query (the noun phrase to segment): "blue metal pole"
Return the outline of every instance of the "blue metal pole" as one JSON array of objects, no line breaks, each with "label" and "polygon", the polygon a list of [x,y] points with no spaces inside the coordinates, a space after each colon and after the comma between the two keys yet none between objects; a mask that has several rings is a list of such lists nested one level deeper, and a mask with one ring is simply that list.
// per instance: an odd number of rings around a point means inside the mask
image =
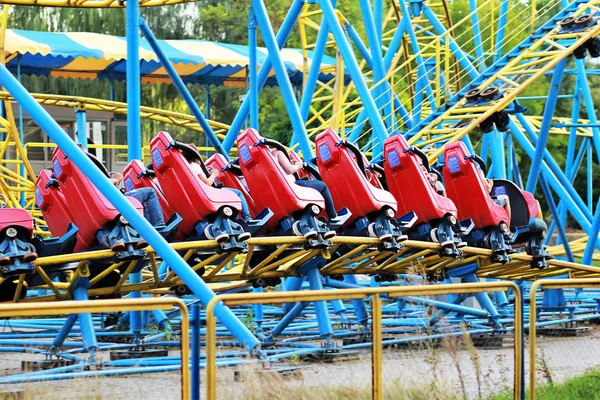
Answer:
[{"label": "blue metal pole", "polygon": [[343,32],[341,25],[329,0],[317,0],[321,8],[323,15],[329,26],[338,46],[340,52],[358,93],[363,103],[363,106],[367,111],[371,125],[376,134],[382,144],[387,136],[387,130],[379,114],[377,107],[365,82],[353,52]]},{"label": "blue metal pole", "polygon": [[[127,102],[127,131],[128,153],[128,160],[131,161],[136,159],[141,160],[142,156],[141,151],[141,90],[140,86],[141,78],[140,68],[139,45],[140,38],[139,33],[139,26],[140,14],[138,1],[126,1],[126,33],[127,43],[126,78]],[[134,333],[136,341],[142,328],[142,316],[140,311],[131,311],[130,326]],[[129,282],[132,284],[142,283],[141,271],[129,275]],[[139,291],[130,293],[130,298],[141,298],[143,294]]]},{"label": "blue metal pole", "polygon": [[534,193],[537,184],[537,180],[541,170],[542,161],[548,138],[551,125],[557,101],[556,97],[559,93],[561,83],[564,69],[566,65],[566,59],[559,62],[555,67],[548,96],[538,137],[535,145],[536,147],[535,153],[533,157],[526,186],[526,191]]},{"label": "blue metal pole", "polygon": [[[260,329],[264,320],[264,305],[262,304],[254,304],[253,306],[254,320],[258,328]],[[260,293],[264,292],[264,288],[260,287],[253,289],[254,293]]]},{"label": "blue metal pole", "polygon": [[[588,138],[584,138],[574,162],[568,174],[568,178],[571,183],[572,184],[583,159],[583,157],[588,147],[591,146],[591,140]],[[561,198],[559,202],[558,208],[561,222],[563,226],[566,226],[566,219],[567,209]],[[554,231],[556,221],[553,220],[550,225],[548,231],[548,235],[545,242],[547,244],[549,243]],[[560,243],[560,238],[559,236],[557,243]]]},{"label": "blue metal pole", "polygon": [[546,198],[549,209],[555,221],[558,232],[564,246],[567,257],[570,262],[574,262],[574,260],[562,222],[560,220],[560,216],[557,209],[549,187],[543,175],[539,176],[541,187]]},{"label": "blue metal pole", "polygon": [[[152,247],[198,297],[205,305],[216,295],[139,212],[132,205],[77,146],[73,141],[12,75],[4,66],[0,65],[0,83],[29,114],[32,118],[50,137],[103,194],[122,214]],[[215,315],[242,344],[252,350],[259,345],[259,341],[229,309],[220,303],[215,309]]]},{"label": "blue metal pole", "polygon": [[596,115],[595,106],[587,79],[585,63],[585,59],[575,59],[577,70],[578,81],[584,101],[590,124],[592,126],[593,140],[594,145],[599,162],[600,162],[600,130],[598,127],[598,120]]},{"label": "blue metal pole", "polygon": [[477,0],[469,0],[469,11],[474,14],[471,17],[471,23],[475,48],[477,66],[481,72],[486,68],[484,58],[484,53],[483,46],[481,38],[481,31],[479,23],[478,12],[473,13],[477,8]]},{"label": "blue metal pole", "polygon": [[[314,306],[321,337],[325,338],[329,340],[333,334],[326,301],[313,301]],[[312,268],[307,271],[307,276],[311,290],[323,290],[322,278],[318,268]]]},{"label": "blue metal pole", "polygon": [[493,166],[492,171],[493,177],[497,179],[506,179],[506,170],[505,163],[506,161],[504,149],[504,141],[503,139],[504,133],[495,129],[487,135],[492,135],[491,146],[489,147],[491,151],[492,165]]},{"label": "blue metal pole", "polygon": [[502,48],[504,44],[505,33],[507,16],[509,9],[509,0],[501,0],[500,15],[498,21],[498,28],[496,36],[496,41],[494,51],[494,63],[498,61],[502,56]]},{"label": "blue metal pole", "polygon": [[[201,342],[200,339],[200,327],[201,323],[200,318],[200,308],[198,304],[193,304],[190,309],[191,319],[191,386],[191,396],[192,400],[200,400],[200,394],[200,351]],[[182,334],[186,334],[183,331]]]},{"label": "blue metal pole", "polygon": [[[284,284],[285,291],[295,291],[300,290],[305,279],[305,277],[286,277]],[[284,314],[289,312],[294,307],[294,303],[284,303],[282,307]]]},{"label": "blue metal pole", "polygon": [[[277,36],[277,43],[280,49],[285,44],[303,8],[305,0],[294,0],[282,24]],[[246,97],[238,111],[223,142],[223,146],[225,150],[230,151],[235,141],[247,118],[250,108],[250,99]],[[272,67],[272,63],[269,55],[265,60],[258,74],[258,89],[261,90],[263,88]]]},{"label": "blue metal pole", "polygon": [[374,6],[373,17],[374,15],[374,23],[376,30],[376,37],[378,41],[380,51],[382,46],[383,24],[383,0],[374,0],[373,4]]},{"label": "blue metal pole", "polygon": [[250,127],[259,130],[258,105],[257,71],[257,50],[256,27],[256,22],[252,6],[250,7],[248,20],[249,48],[249,91],[248,95],[250,96]]},{"label": "blue metal pole", "polygon": [[599,244],[595,243],[594,238],[598,239],[600,232],[600,198],[597,203],[593,224],[589,235],[589,239],[587,243],[581,263],[587,265],[591,265],[592,261],[592,257],[596,246],[597,247],[600,248]]},{"label": "blue metal pole", "polygon": [[[383,57],[381,43],[378,34],[378,29],[382,26],[377,26],[368,0],[359,2],[362,13],[364,23],[372,61],[373,71],[374,85],[378,85],[375,89],[375,101],[378,106],[379,110],[384,111],[388,129],[392,129],[392,115],[390,91],[385,90],[383,83],[378,83],[385,78],[386,73],[383,62]],[[382,7],[381,0],[375,0],[375,8]],[[383,142],[379,143],[382,147]]]},{"label": "blue metal pole", "polygon": [[228,152],[224,148],[214,132],[183,81],[174,68],[166,54],[160,47],[156,38],[146,22],[141,18],[138,23],[142,33],[157,56],[174,85],[190,110],[202,128],[205,134],[210,141],[215,150],[229,160]]},{"label": "blue metal pole", "polygon": [[78,107],[77,106],[76,113],[78,139],[79,142],[86,151],[88,150],[87,133],[86,111]]},{"label": "blue metal pole", "polygon": [[[417,65],[417,70],[418,72],[415,84],[415,95],[413,101],[414,106],[412,111],[413,121],[413,125],[419,124],[422,107],[423,90],[424,90],[431,108],[434,112],[436,108],[435,99],[428,77],[427,79],[427,72],[423,58],[422,58],[416,35],[411,22],[409,21],[406,25],[406,30],[408,34]],[[401,1],[399,4],[403,15],[410,15],[405,1]]]},{"label": "blue metal pole", "polygon": [[509,181],[513,181],[513,164],[512,159],[514,151],[514,148],[511,135],[507,135],[505,139],[507,147],[508,158],[507,163],[507,178]]},{"label": "blue metal pole", "polygon": [[[316,86],[320,71],[321,65],[328,39],[329,32],[329,28],[326,21],[323,19],[318,33],[313,54],[311,65],[305,81],[300,103],[300,112],[302,117],[305,122],[307,121],[313,96]],[[337,1],[333,1],[334,8]]]},{"label": "blue metal pole", "polygon": [[[357,321],[362,324],[366,324],[369,317],[367,309],[363,300],[357,299],[350,300],[351,301]],[[355,275],[344,275],[344,282],[354,285],[358,286],[358,282]]]},{"label": "blue metal pole", "polygon": [[61,348],[63,344],[68,335],[71,331],[77,319],[77,315],[73,314],[68,316],[53,342],[53,346],[57,348]]},{"label": "blue metal pole", "polygon": [[[591,226],[592,216],[588,209],[561,170],[548,153],[546,160],[542,164],[542,170],[548,182],[553,188],[560,198],[562,198],[566,205],[583,229],[589,234]],[[535,147],[529,141],[521,131],[511,118],[510,123],[510,128],[513,135],[521,145],[521,146],[530,157],[534,157]],[[535,140],[537,137],[522,114],[518,113],[517,116],[521,124],[528,133]]]},{"label": "blue metal pole", "polygon": [[[93,321],[90,313],[78,313],[79,326],[81,331],[81,335],[86,349],[90,355],[90,359],[93,361],[95,357],[95,353],[98,347]],[[89,300],[87,293],[89,286],[89,278],[78,278],[74,286],[73,293],[73,299],[80,301],[84,301]]]},{"label": "blue metal pole", "polygon": [[592,146],[589,146],[587,153],[587,187],[588,207],[591,213],[593,209],[593,176],[592,153]]},{"label": "blue metal pole", "polygon": [[308,160],[313,156],[311,145],[303,118],[300,114],[299,107],[286,68],[284,64],[278,44],[263,0],[252,0],[252,4],[257,24],[261,31],[262,36],[269,53],[269,58],[273,66],[281,94],[284,100],[293,129],[291,144],[299,143],[304,159]]},{"label": "blue metal pole", "polygon": [[[451,36],[448,36],[449,44],[450,49],[457,59],[459,63],[465,70],[471,79],[475,79],[479,74],[474,66],[473,66],[468,57],[462,50],[460,47]],[[442,23],[438,20],[436,14],[425,4],[421,3],[422,10],[424,14],[430,22],[436,31],[440,35],[444,35],[446,32],[446,30]]]},{"label": "blue metal pole", "polygon": [[129,161],[136,159],[141,159],[141,118],[140,113],[141,103],[140,80],[141,82],[139,47],[139,24],[140,20],[139,1],[126,1],[126,26],[127,48],[126,73],[127,78],[126,82],[127,90],[127,125],[128,157]]},{"label": "blue metal pole", "polygon": [[[570,130],[569,140],[567,150],[567,154],[565,168],[565,174],[569,175],[569,172],[572,167],[575,154],[576,145],[577,141],[577,127],[573,126]],[[579,119],[581,100],[581,92],[579,80],[579,76],[576,77],[575,92],[573,98],[572,108],[571,115],[571,123],[576,124]]]}]

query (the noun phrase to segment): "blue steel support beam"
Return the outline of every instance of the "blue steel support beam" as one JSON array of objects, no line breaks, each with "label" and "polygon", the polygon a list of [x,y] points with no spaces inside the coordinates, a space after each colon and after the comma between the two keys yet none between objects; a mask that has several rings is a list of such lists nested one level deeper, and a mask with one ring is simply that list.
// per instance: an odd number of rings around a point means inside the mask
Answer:
[{"label": "blue steel support beam", "polygon": [[[321,65],[328,39],[329,32],[329,28],[326,21],[323,19],[318,33],[313,54],[312,62],[304,84],[304,87],[300,103],[300,111],[303,121],[307,121],[309,113],[319,74]],[[334,8],[336,4],[334,0],[333,4]]]},{"label": "blue steel support beam", "polygon": [[86,111],[78,107],[77,107],[76,111],[77,133],[77,137],[79,142],[86,151],[88,150],[87,134]]},{"label": "blue steel support beam", "polygon": [[293,128],[291,144],[299,143],[301,149],[305,158],[308,159],[312,157],[312,151],[305,124],[299,110],[298,103],[281,56],[280,50],[263,1],[261,0],[252,0],[255,11],[255,17],[260,28],[267,48],[269,52],[269,58],[273,66],[275,73]]},{"label": "blue steel support beam", "polygon": [[[392,124],[392,103],[390,93],[381,82],[385,77],[386,73],[383,62],[383,57],[380,38],[379,39],[378,30],[382,26],[377,26],[368,0],[359,2],[362,13],[372,61],[373,73],[373,84],[378,86],[375,89],[375,100],[378,105],[379,110],[384,112],[386,119],[388,129],[393,131]],[[381,8],[381,0],[375,0],[376,6],[378,1]],[[381,141],[381,146],[384,144]]]},{"label": "blue steel support beam", "polygon": [[[471,79],[475,79],[479,74],[475,68],[470,61],[468,56],[464,53],[460,47],[452,37],[453,36],[448,36],[449,40],[449,45],[450,49],[457,59],[458,63],[463,67]],[[422,10],[424,14],[430,22],[436,31],[440,35],[444,35],[446,32],[446,30],[442,23],[438,20],[436,15],[425,3],[421,3]]]},{"label": "blue steel support beam", "polygon": [[[565,167],[565,173],[568,177],[569,172],[573,165],[577,140],[577,126],[572,126],[570,130]],[[573,96],[573,100],[571,114],[571,120],[572,124],[576,124],[579,120],[579,116],[581,103],[581,92],[579,80],[579,77],[576,77],[575,92]]]},{"label": "blue steel support beam", "polygon": [[[572,184],[583,159],[585,153],[588,146],[591,146],[591,140],[588,138],[584,138],[574,162],[567,174],[568,179]],[[560,218],[561,223],[566,227],[566,218],[567,210],[561,198],[559,202],[558,207]],[[548,235],[545,241],[548,245],[554,232],[556,221],[553,220],[550,225],[548,229]],[[559,236],[557,243],[561,244],[560,243],[560,238]]]},{"label": "blue steel support beam", "polygon": [[140,28],[142,33],[157,56],[174,85],[190,110],[202,128],[206,136],[210,141],[215,150],[229,160],[228,150],[226,151],[210,126],[207,120],[195,101],[193,97],[171,63],[169,59],[159,45],[156,38],[146,22],[140,18]]},{"label": "blue steel support beam", "polygon": [[317,0],[321,8],[323,15],[329,26],[344,60],[347,68],[358,93],[362,101],[364,107],[367,111],[371,125],[380,142],[383,143],[387,135],[387,130],[379,114],[377,107],[365,82],[355,57],[333,8],[329,0]]},{"label": "blue steel support beam", "polygon": [[127,48],[126,73],[127,78],[126,82],[127,98],[127,125],[128,159],[130,161],[142,158],[141,149],[142,145],[141,140],[141,117],[140,113],[141,105],[141,92],[140,83],[141,79],[140,70],[139,43],[140,39],[139,32],[139,24],[140,18],[139,1],[126,1],[126,26]]},{"label": "blue steel support beam", "polygon": [[[205,305],[209,303],[216,295],[193,270],[151,225],[78,147],[75,143],[12,75],[4,66],[0,65],[0,83],[28,113],[34,120],[103,194],[145,239],[152,247]],[[259,341],[229,309],[219,303],[215,309],[215,315],[240,342],[251,350],[259,346]]]},{"label": "blue steel support beam", "polygon": [[592,158],[593,160],[592,151],[592,146],[589,146],[587,153],[587,186],[588,204],[588,208],[591,212],[593,209],[593,169]]},{"label": "blue steel support beam", "polygon": [[511,135],[507,135],[505,139],[506,144],[507,148],[508,157],[507,162],[507,179],[510,181],[514,181],[513,172],[513,164],[512,159],[514,151],[515,151],[514,148]]},{"label": "blue steel support beam", "polygon": [[535,144],[536,148],[532,161],[526,186],[526,191],[534,193],[537,185],[538,177],[540,173],[542,161],[545,150],[554,113],[557,101],[556,97],[559,93],[564,69],[566,65],[566,59],[559,62],[556,66],[552,78],[550,89],[544,111],[538,138]]},{"label": "blue steel support beam", "polygon": [[278,44],[263,0],[251,0],[257,24],[261,31],[262,36],[269,53],[269,58],[273,66],[281,94],[284,100],[293,129],[291,144],[299,143],[301,149],[305,160],[309,160],[313,156],[311,145],[303,118],[300,114],[299,107],[286,68],[284,64]]},{"label": "blue steel support beam", "polygon": [[500,15],[498,21],[498,27],[494,51],[494,63],[498,61],[502,56],[502,48],[504,44],[505,32],[506,26],[507,16],[509,9],[509,0],[501,0]]},{"label": "blue steel support beam", "polygon": [[[541,167],[546,179],[560,198],[562,198],[571,213],[575,218],[583,229],[589,234],[591,227],[592,216],[588,209],[561,170],[548,153],[545,162],[542,162]],[[510,119],[510,129],[514,137],[520,144],[524,151],[532,158],[535,153],[535,148],[512,119]],[[518,113],[516,115],[520,122],[529,135],[535,140],[537,139],[535,134],[522,114]]]},{"label": "blue steel support beam", "polygon": [[[139,28],[140,13],[138,0],[126,1],[126,27],[127,49],[126,71],[127,109],[127,132],[128,154],[128,161],[137,160],[142,160],[141,148],[142,146],[141,139],[141,89],[140,84],[141,80],[140,69],[139,44],[140,39]],[[141,311],[131,311],[130,327],[134,333],[134,340],[138,341],[142,326],[142,315]],[[142,271],[130,274],[129,281],[132,284],[137,284],[142,282]],[[143,294],[139,291],[130,292],[130,298],[141,298]]]},{"label": "blue steel support beam", "polygon": [[376,30],[376,35],[379,45],[379,49],[381,50],[382,43],[383,27],[383,0],[374,0],[373,5],[373,14],[374,22]]},{"label": "blue steel support beam", "polygon": [[478,13],[474,12],[477,8],[477,0],[469,0],[469,11],[474,14],[471,17],[471,21],[473,36],[474,43],[475,47],[476,59],[477,66],[481,72],[486,68],[484,58],[484,53],[482,41],[481,36],[481,29],[480,29]]},{"label": "blue steel support beam", "polygon": [[[237,113],[223,142],[223,146],[226,151],[230,151],[248,116],[250,109],[250,99],[246,97]],[[301,12],[305,2],[304,0],[294,0],[281,26],[277,36],[277,44],[279,48],[282,48],[287,40]],[[262,90],[272,67],[272,63],[269,55],[265,60],[258,73],[258,91]]]},{"label": "blue steel support beam", "polygon": [[200,355],[201,340],[200,335],[201,324],[200,313],[200,307],[197,303],[190,306],[191,328],[191,378],[191,398],[194,400],[200,400],[200,381],[201,377],[200,372],[200,364],[201,360]]},{"label": "blue steel support beam", "polygon": [[[81,335],[86,349],[90,355],[90,360],[95,361],[95,353],[98,348],[98,345],[91,314],[89,313],[78,313],[79,326],[81,331]],[[87,293],[89,286],[89,278],[78,278],[74,286],[73,293],[73,299],[80,301],[84,301],[89,300]]]},{"label": "blue steel support beam", "polygon": [[540,179],[540,185],[546,198],[549,209],[552,215],[556,225],[560,237],[564,246],[568,261],[574,262],[574,258],[568,242],[567,236],[562,223],[560,220],[560,215],[556,207],[552,194],[548,185],[543,175],[541,175],[539,179]]},{"label": "blue steel support beam", "polygon": [[[411,22],[409,21],[406,25],[406,31],[410,40],[412,49],[417,65],[418,74],[415,83],[415,95],[413,101],[413,108],[412,113],[414,126],[420,122],[420,116],[422,108],[423,94],[424,91],[432,109],[434,112],[436,108],[435,99],[427,74],[423,59],[421,55],[416,36]],[[403,15],[410,15],[405,1],[400,1],[399,4]],[[425,5],[421,3],[422,7],[426,7]]]},{"label": "blue steel support beam", "polygon": [[600,162],[600,130],[598,127],[598,121],[593,100],[586,73],[585,59],[575,59],[577,70],[577,76],[587,113],[590,124],[592,126],[593,140],[594,145],[599,162]]},{"label": "blue steel support beam", "polygon": [[595,247],[593,238],[598,239],[600,232],[600,199],[598,199],[593,223],[588,242],[587,242],[583,257],[581,262],[582,264],[591,265],[592,261],[592,257],[595,249],[597,246],[600,250],[600,245],[596,244]]},{"label": "blue steel support beam", "polygon": [[256,27],[256,22],[252,6],[250,7],[248,20],[249,48],[249,91],[248,95],[250,98],[250,127],[256,129],[258,132],[259,126],[258,96],[257,79],[257,50]]},{"label": "blue steel support beam", "polygon": [[492,168],[492,174],[494,178],[499,179],[506,179],[506,168],[505,163],[506,161],[504,147],[504,133],[495,129],[486,135],[491,135],[491,146],[488,148],[491,150]]}]

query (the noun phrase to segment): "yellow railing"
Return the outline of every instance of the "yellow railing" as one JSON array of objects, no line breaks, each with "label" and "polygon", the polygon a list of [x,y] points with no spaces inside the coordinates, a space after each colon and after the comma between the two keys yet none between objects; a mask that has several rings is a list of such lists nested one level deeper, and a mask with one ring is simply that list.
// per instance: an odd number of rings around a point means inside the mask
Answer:
[{"label": "yellow railing", "polygon": [[190,399],[189,340],[189,319],[187,306],[180,298],[162,297],[160,298],[130,299],[108,300],[68,301],[48,303],[36,303],[4,304],[0,305],[0,318],[23,317],[31,317],[68,314],[112,312],[116,310],[125,311],[160,310],[168,311],[173,307],[179,307],[181,315],[181,398],[185,400]]},{"label": "yellow railing", "polygon": [[378,400],[383,399],[382,360],[383,347],[382,342],[382,329],[381,294],[389,297],[424,296],[464,293],[475,293],[505,291],[510,288],[514,294],[515,321],[514,332],[514,399],[521,399],[522,365],[522,346],[523,332],[521,308],[522,300],[519,289],[514,282],[483,282],[468,284],[449,284],[421,286],[390,287],[346,289],[332,291],[328,290],[229,294],[219,295],[212,299],[207,306],[206,317],[206,329],[207,354],[206,358],[207,400],[216,400],[217,396],[216,377],[216,319],[214,315],[214,310],[219,301],[228,306],[253,304],[340,300],[363,299],[372,295],[372,398]]},{"label": "yellow railing", "polygon": [[536,292],[538,287],[560,289],[569,288],[573,289],[596,288],[600,288],[600,278],[589,278],[587,279],[557,279],[539,280],[533,283],[530,288],[529,331],[529,355],[530,359],[529,368],[529,400],[535,400],[536,396],[536,374],[537,370],[536,365],[536,313],[537,309],[536,302]]}]

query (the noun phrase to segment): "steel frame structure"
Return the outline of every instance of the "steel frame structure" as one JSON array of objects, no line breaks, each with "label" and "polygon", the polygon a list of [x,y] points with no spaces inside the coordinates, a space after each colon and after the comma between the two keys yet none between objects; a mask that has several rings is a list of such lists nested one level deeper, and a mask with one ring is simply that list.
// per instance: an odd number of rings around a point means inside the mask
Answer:
[{"label": "steel frame structure", "polygon": [[[595,113],[589,79],[595,72],[585,63],[585,48],[594,57],[593,41],[600,32],[598,0],[552,1],[537,7],[535,2],[510,9],[508,0],[469,1],[470,14],[452,24],[446,2],[393,1],[386,10],[383,1],[358,1],[364,18],[365,37],[335,7],[335,0],[293,0],[279,32],[274,32],[264,0],[252,0],[248,15],[249,54],[248,93],[231,126],[208,120],[157,44],[151,29],[140,16],[140,7],[175,4],[183,1],[116,1],[8,0],[4,4],[64,7],[125,7],[128,51],[127,68],[127,104],[67,96],[31,95],[6,68],[0,66],[1,101],[16,100],[131,223],[150,245],[148,267],[138,272],[135,263],[112,263],[102,274],[119,271],[121,277],[116,287],[95,287],[104,274],[91,279],[86,268],[88,261],[112,258],[112,251],[99,251],[40,258],[34,267],[45,284],[38,286],[39,296],[31,295],[23,301],[85,300],[89,297],[129,293],[131,298],[141,298],[142,292],[163,294],[172,286],[187,285],[196,297],[187,299],[208,305],[216,295],[207,283],[238,282],[224,287],[227,291],[249,287],[246,282],[261,278],[286,277],[286,290],[300,289],[306,279],[311,289],[360,287],[354,274],[397,274],[401,276],[420,276],[474,266],[476,272],[461,276],[467,282],[475,282],[479,277],[527,281],[551,277],[598,278],[600,269],[592,265],[595,250],[600,244],[600,201],[593,198],[594,169],[600,158],[600,127]],[[85,121],[85,109],[107,110],[128,115],[128,159],[142,159],[141,117],[174,124],[204,133],[215,150],[228,158],[243,125],[258,129],[259,95],[272,68],[275,73],[293,130],[290,146],[299,150],[306,161],[313,157],[313,138],[326,127],[335,128],[345,138],[360,145],[374,162],[381,158],[384,139],[392,135],[404,134],[411,144],[424,149],[431,163],[438,162],[446,144],[462,140],[472,151],[477,150],[489,165],[490,178],[509,179],[533,193],[539,187],[553,218],[546,244],[557,233],[557,244],[547,249],[555,258],[545,270],[531,270],[529,256],[517,253],[509,264],[492,263],[490,250],[467,247],[459,260],[439,256],[439,244],[407,240],[400,251],[377,251],[378,238],[335,237],[331,252],[343,244],[351,249],[344,257],[330,261],[328,252],[303,249],[304,239],[293,237],[263,237],[250,239],[248,253],[232,253],[225,258],[213,256],[192,267],[186,263],[194,252],[215,253],[216,241],[168,243],[132,207],[47,114],[39,103],[73,107],[81,124]],[[281,354],[298,353],[302,340],[325,339],[326,349],[333,350],[331,339],[353,335],[366,330],[368,315],[364,301],[353,301],[351,312],[341,300],[328,302],[301,302],[281,310],[255,305],[255,334],[239,319],[245,312],[216,303],[215,314],[223,326],[220,335],[232,335],[244,351],[226,356],[222,365],[240,364],[239,355],[259,351],[261,341],[272,343],[276,334],[296,332],[297,339],[276,342],[293,348],[280,350]],[[0,191],[8,195],[8,205],[33,209],[32,183],[35,179],[8,105],[0,124],[4,140],[0,152]],[[184,115],[140,106],[139,33],[145,35],[192,114]],[[504,293],[492,301],[486,293],[477,295],[484,311],[461,306],[464,296],[455,296],[449,303],[435,302],[442,316],[454,324],[468,319],[473,332],[509,329],[514,314]],[[288,77],[280,52],[298,22],[306,56],[312,50],[312,64],[306,66],[300,102]],[[565,167],[561,167],[545,148],[551,134],[569,136]],[[324,84],[317,81],[322,55],[335,51],[338,57],[334,81]],[[403,310],[410,302],[419,316],[409,325],[423,327],[424,306],[433,304],[426,298],[407,298],[387,305]],[[94,319],[89,315],[78,320],[84,349],[88,351],[96,341]],[[144,314],[132,311],[128,316],[135,347],[146,334]],[[464,97],[467,91],[497,87],[497,97],[474,103]],[[48,277],[52,268],[73,263],[69,283],[56,282]],[[578,29],[567,29],[559,23],[565,18],[592,15],[592,22]],[[264,246],[277,246],[276,252],[251,268],[252,252]],[[569,240],[565,229],[570,215],[587,235],[577,240]],[[551,75],[548,94],[527,96],[527,88]],[[261,67],[257,68],[257,37],[260,33],[270,54]],[[498,124],[480,135],[478,127],[502,113],[508,114],[507,124]],[[528,115],[524,103],[545,100],[543,116]],[[526,181],[522,177],[517,155],[524,154],[532,161]],[[74,319],[64,321],[56,339],[62,344],[75,324]],[[577,193],[572,182],[583,171],[587,179],[586,193]],[[556,115],[557,100],[572,102],[572,115]],[[573,94],[560,89],[564,76],[575,75],[576,82]],[[316,315],[309,328],[297,326],[293,319],[300,315]],[[334,331],[334,322],[352,320],[356,329]],[[402,322],[383,307],[388,326],[402,326]],[[595,314],[583,306],[580,317],[575,313],[569,320],[583,320]],[[23,276],[17,282],[13,301],[18,302],[24,287]],[[9,145],[15,149],[14,160],[5,157]],[[7,25],[7,9],[5,5],[2,33]],[[196,273],[202,267],[208,271],[201,279]],[[23,170],[16,174],[8,166],[16,165]],[[530,33],[523,38],[515,35],[524,30]],[[313,347],[301,352],[323,351]],[[153,318],[165,322],[164,314]],[[580,118],[584,106],[587,118]],[[22,378],[43,379],[43,375]]]}]

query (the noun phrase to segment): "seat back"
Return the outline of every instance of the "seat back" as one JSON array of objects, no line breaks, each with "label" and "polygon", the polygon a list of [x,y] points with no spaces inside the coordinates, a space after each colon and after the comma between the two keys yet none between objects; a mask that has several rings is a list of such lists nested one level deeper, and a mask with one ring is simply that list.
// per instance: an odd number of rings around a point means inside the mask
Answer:
[{"label": "seat back", "polygon": [[322,179],[328,186],[337,209],[345,207],[352,213],[353,219],[378,211],[383,208],[388,207],[395,211],[397,210],[397,203],[392,194],[371,184],[364,172],[360,167],[354,155],[345,146],[336,146],[341,140],[334,130],[328,129],[317,136],[316,142],[317,154],[317,163]]},{"label": "seat back", "polygon": [[79,230],[81,240],[78,240],[77,248],[90,248],[94,241],[96,232],[104,227],[108,223],[113,221],[120,215],[118,211],[71,160],[57,147],[53,152],[53,157],[52,161],[55,178],[58,180],[61,191],[66,201],[70,213]]},{"label": "seat back", "polygon": [[230,168],[223,171],[226,167],[230,165],[222,154],[216,153],[206,160],[205,164],[209,170],[214,169],[218,170],[220,172],[217,177],[217,181],[226,187],[236,189],[240,191],[246,199],[251,215],[256,216],[261,210],[257,209],[256,205],[246,186],[244,177],[239,166],[235,165],[230,166]]},{"label": "seat back", "polygon": [[395,135],[386,139],[384,145],[384,168],[389,190],[398,202],[397,218],[411,211],[415,212],[418,218],[417,223],[427,222],[442,218],[449,214],[457,216],[457,209],[452,200],[437,193],[430,183],[428,173],[424,171],[424,165],[422,160],[418,155],[411,152],[404,152],[410,147],[402,135]]},{"label": "seat back", "polygon": [[316,190],[295,185],[295,178],[284,171],[267,146],[255,146],[261,139],[260,135],[253,129],[247,129],[238,138],[239,163],[245,179],[254,200],[256,209],[261,210],[268,207],[274,214],[267,225],[267,229],[272,229],[281,219],[303,210],[309,205],[314,204],[324,209],[324,200],[320,193]]},{"label": "seat back", "polygon": [[140,160],[133,160],[123,169],[124,185],[126,191],[143,188],[150,188],[154,189],[161,207],[165,221],[168,221],[173,212],[162,191],[161,187],[157,185],[153,178],[149,176],[143,175],[143,173],[146,169]]},{"label": "seat back", "polygon": [[446,145],[444,156],[445,165],[443,169],[444,181],[448,197],[457,205],[459,219],[471,218],[477,229],[500,224],[502,222],[509,224],[507,213],[502,206],[498,205],[492,200],[481,172],[473,159],[465,159],[470,155],[464,143],[459,141]]},{"label": "seat back", "polygon": [[35,193],[37,206],[41,211],[45,221],[53,236],[61,237],[67,232],[69,224],[74,222],[67,203],[57,183],[53,185],[50,184],[51,181],[58,182],[52,179],[52,172],[49,170],[42,170],[38,176],[36,182],[36,188]]},{"label": "seat back", "polygon": [[530,192],[522,191],[515,183],[507,180],[494,179],[493,195],[507,195],[509,198],[511,209],[511,216],[510,227],[522,227],[528,225],[530,217],[534,217],[538,215],[539,211],[539,203]]},{"label": "seat back", "polygon": [[33,230],[34,228],[32,215],[23,209],[7,208],[0,208],[0,235],[9,227],[15,228],[26,235],[27,239],[31,239],[33,236]]},{"label": "seat back", "polygon": [[212,187],[202,182],[198,176],[194,174],[188,162],[182,153],[171,145],[175,142],[168,132],[161,131],[152,140],[150,144],[153,165],[155,173],[166,199],[170,205],[172,211],[180,215],[183,219],[179,226],[179,231],[184,235],[189,235],[198,221],[202,220],[216,213],[224,206],[229,206],[238,211],[241,210],[241,201],[234,193]]}]

